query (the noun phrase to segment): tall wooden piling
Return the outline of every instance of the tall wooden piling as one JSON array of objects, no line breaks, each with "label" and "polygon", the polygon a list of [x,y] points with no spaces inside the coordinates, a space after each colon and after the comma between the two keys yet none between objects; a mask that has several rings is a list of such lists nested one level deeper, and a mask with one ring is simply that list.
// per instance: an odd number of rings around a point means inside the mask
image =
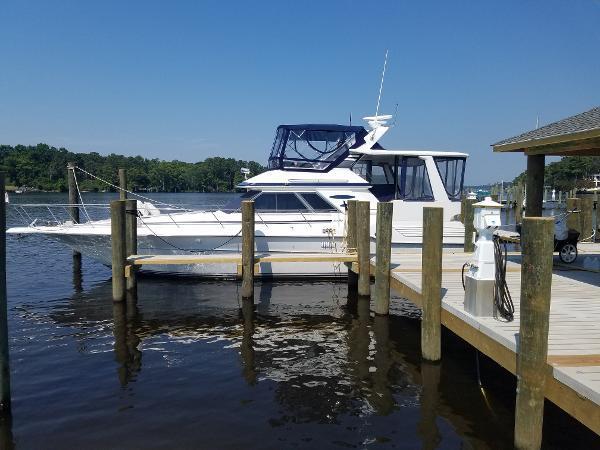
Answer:
[{"label": "tall wooden piling", "polygon": [[572,197],[566,199],[566,209],[569,214],[567,217],[567,228],[575,230],[582,233],[580,213],[581,207],[580,203],[581,199]]},{"label": "tall wooden piling", "polygon": [[580,239],[583,240],[590,238],[593,234],[593,213],[594,213],[593,209],[594,205],[593,195],[587,194],[585,195],[580,195],[580,207],[581,211],[580,216],[581,234]]},{"label": "tall wooden piling", "polygon": [[376,266],[374,292],[374,310],[376,314],[385,315],[389,314],[390,294],[390,272],[391,254],[392,232],[393,203],[389,202],[380,202],[377,206],[376,235]]},{"label": "tall wooden piling", "polygon": [[255,237],[255,224],[254,201],[242,201],[241,209],[242,213],[242,284],[241,293],[242,297],[248,299],[253,298],[254,290],[254,259]]},{"label": "tall wooden piling", "polygon": [[441,293],[442,271],[443,225],[443,208],[437,207],[424,207],[423,212],[423,234],[422,257],[422,302],[421,342],[422,356],[427,361],[438,361],[441,357]]},{"label": "tall wooden piling", "polygon": [[[127,199],[125,202],[125,214],[126,212],[125,225],[126,257],[137,254],[137,200],[131,199]],[[131,266],[126,282],[126,290],[131,294],[137,294],[137,275],[135,266]]]},{"label": "tall wooden piling", "polygon": [[594,209],[596,221],[594,223],[594,241],[596,242],[600,242],[600,203],[598,200],[598,192],[594,192]]},{"label": "tall wooden piling", "polygon": [[[75,176],[75,172],[76,162],[68,162],[67,167],[68,195],[68,201],[69,205],[78,205],[79,201]],[[68,211],[70,218],[73,223],[79,223],[80,221],[79,206],[69,206]],[[81,272],[81,253],[74,250],[72,254],[73,258],[73,268],[74,272]]]},{"label": "tall wooden piling", "polygon": [[358,290],[359,296],[370,296],[370,202],[366,201],[359,201],[356,208],[357,242],[357,246],[359,267]]},{"label": "tall wooden piling", "polygon": [[518,224],[522,223],[523,211],[524,191],[522,185],[518,184],[515,189],[515,223]]},{"label": "tall wooden piling", "polygon": [[9,412],[11,408],[9,352],[8,333],[7,294],[6,277],[6,213],[5,192],[5,174],[0,171],[0,276],[0,412]]},{"label": "tall wooden piling", "polygon": [[532,217],[541,217],[542,215],[544,192],[544,179],[545,159],[545,155],[527,155],[527,169],[526,210],[526,215]]},{"label": "tall wooden piling", "polygon": [[[347,203],[347,208],[346,212],[347,216],[346,237],[347,252],[357,252],[357,235],[356,216],[357,200],[349,200]],[[350,265],[348,272],[348,288],[352,290],[356,290],[358,285],[358,275],[354,272]]]},{"label": "tall wooden piling", "polygon": [[521,280],[520,321],[517,362],[517,386],[514,441],[516,449],[539,449],[541,444],[545,389],[545,381],[547,373],[547,361],[549,318],[551,294],[553,251],[554,218],[526,217],[523,221],[523,229],[521,241],[522,251]]},{"label": "tall wooden piling", "polygon": [[475,230],[473,222],[474,220],[474,211],[473,204],[476,203],[476,199],[466,199],[464,205],[464,252],[469,253],[474,252],[474,236]]},{"label": "tall wooden piling", "polygon": [[113,301],[124,301],[126,297],[125,265],[126,261],[126,230],[125,207],[125,201],[119,200],[115,200],[110,203],[111,211],[111,236],[112,258],[112,287]]},{"label": "tall wooden piling", "polygon": [[118,168],[119,182],[119,188],[120,186],[119,196],[120,200],[126,200],[127,198],[127,176],[126,169],[120,168],[119,170]]}]

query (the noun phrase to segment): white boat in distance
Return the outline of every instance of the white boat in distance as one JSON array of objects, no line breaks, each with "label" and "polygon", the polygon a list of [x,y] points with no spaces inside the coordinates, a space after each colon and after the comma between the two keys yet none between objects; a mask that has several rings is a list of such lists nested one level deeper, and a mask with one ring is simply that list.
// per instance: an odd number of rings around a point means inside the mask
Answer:
[{"label": "white boat in distance", "polygon": [[[238,187],[246,192],[220,210],[200,211],[162,212],[154,206],[138,202],[143,215],[138,220],[138,254],[241,253],[241,200],[254,199],[256,215],[256,252],[277,253],[322,253],[341,252],[345,250],[345,206],[349,199],[369,201],[371,206],[371,231],[373,252],[375,243],[375,225],[377,202],[393,201],[393,251],[409,247],[420,247],[422,243],[422,207],[439,206],[444,208],[443,242],[446,247],[463,246],[464,228],[458,218],[467,153],[412,150],[386,150],[377,143],[389,129],[385,122],[392,116],[367,117],[370,131],[361,126],[327,125],[282,125],[278,127],[268,163],[267,171],[242,182]],[[111,265],[110,223],[110,219],[76,223],[66,221],[51,225],[32,225],[9,229],[8,233],[45,235],[107,265]],[[340,274],[340,263],[260,263],[259,274],[263,276],[335,276]],[[146,271],[216,277],[231,277],[237,274],[236,264],[144,266]]]}]

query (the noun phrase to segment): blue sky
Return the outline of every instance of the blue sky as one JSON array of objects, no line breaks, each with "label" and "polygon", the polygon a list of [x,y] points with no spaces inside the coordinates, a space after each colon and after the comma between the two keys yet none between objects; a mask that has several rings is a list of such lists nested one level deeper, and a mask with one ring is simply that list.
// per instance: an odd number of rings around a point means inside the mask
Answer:
[{"label": "blue sky", "polygon": [[392,113],[398,103],[397,123],[382,142],[388,148],[417,148],[466,151],[471,155],[466,178],[471,184],[512,178],[526,167],[522,155],[492,154],[489,144],[535,127],[538,114],[541,125],[600,105],[600,0],[544,1],[318,1],[240,2],[210,1],[47,1],[3,0],[0,4],[0,144],[34,144],[42,142],[80,152],[93,151],[195,161],[217,155],[265,162],[277,124],[283,123],[346,123],[351,112],[355,123],[374,113],[385,49],[390,49],[381,112]]}]

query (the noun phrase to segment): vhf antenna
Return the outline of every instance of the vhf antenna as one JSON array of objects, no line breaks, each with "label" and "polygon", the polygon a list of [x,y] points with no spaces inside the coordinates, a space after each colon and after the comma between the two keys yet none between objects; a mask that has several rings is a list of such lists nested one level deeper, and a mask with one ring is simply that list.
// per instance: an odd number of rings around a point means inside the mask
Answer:
[{"label": "vhf antenna", "polygon": [[380,86],[378,99],[377,104],[375,117],[378,117],[378,113],[380,104],[381,97],[383,85],[385,74],[387,62],[388,54],[388,50],[386,49],[384,64],[381,81]]}]

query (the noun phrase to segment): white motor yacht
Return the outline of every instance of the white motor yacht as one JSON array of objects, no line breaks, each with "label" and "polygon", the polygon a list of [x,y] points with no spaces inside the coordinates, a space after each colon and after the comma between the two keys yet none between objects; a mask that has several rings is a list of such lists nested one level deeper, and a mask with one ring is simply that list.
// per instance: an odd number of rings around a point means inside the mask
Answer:
[{"label": "white motor yacht", "polygon": [[[370,131],[361,126],[327,125],[282,125],[278,127],[268,163],[268,170],[244,181],[238,186],[243,192],[236,200],[220,210],[167,212],[148,204],[138,202],[141,215],[138,220],[138,254],[240,253],[241,249],[241,223],[240,202],[245,199],[254,199],[256,215],[256,251],[272,253],[281,252],[320,253],[341,252],[345,250],[345,209],[348,199],[369,201],[371,205],[371,229],[373,252],[375,243],[375,223],[377,203],[381,201],[393,201],[393,251],[413,247],[420,247],[422,243],[422,207],[439,206],[444,208],[443,244],[448,247],[463,245],[464,228],[458,218],[467,153],[384,149],[378,142],[389,129],[385,122],[392,116],[365,117],[370,126]],[[68,221],[47,225],[34,224],[7,230],[15,234],[40,234],[57,240],[77,251],[107,265],[111,264],[110,223],[110,219],[75,223]],[[340,263],[260,263],[259,273],[263,276],[334,276],[340,274]],[[236,264],[207,265],[197,264],[186,266],[145,266],[144,270],[214,277],[236,276]]]}]

